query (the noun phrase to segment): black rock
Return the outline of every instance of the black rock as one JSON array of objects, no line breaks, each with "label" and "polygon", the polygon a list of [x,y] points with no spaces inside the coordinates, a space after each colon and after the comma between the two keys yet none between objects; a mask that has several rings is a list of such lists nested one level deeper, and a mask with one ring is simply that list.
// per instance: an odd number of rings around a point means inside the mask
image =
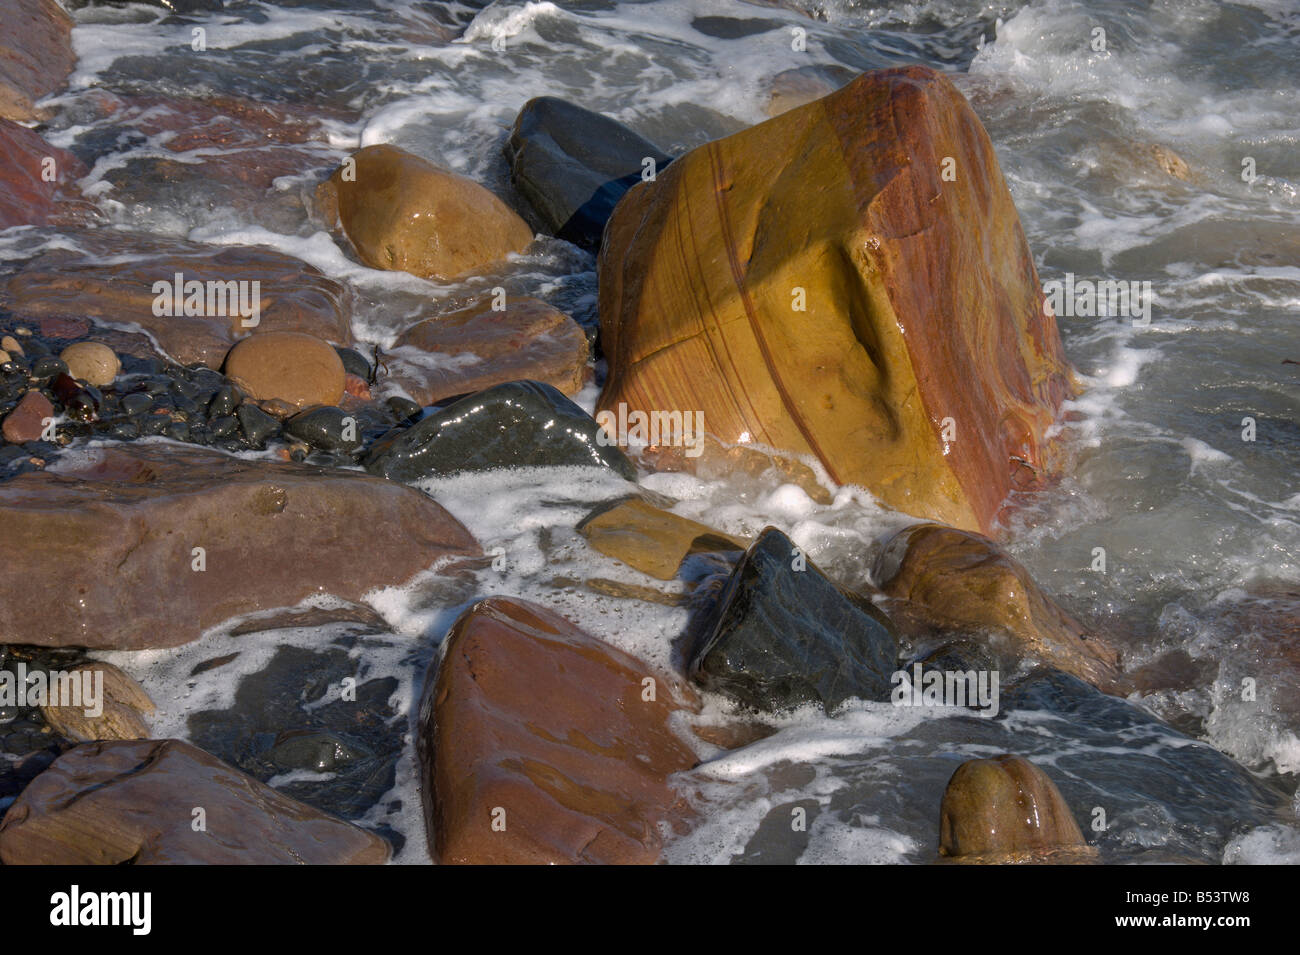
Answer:
[{"label": "black rock", "polygon": [[224,385],[219,387],[208,403],[207,412],[210,418],[219,418],[231,415],[243,400],[243,395],[239,388],[233,385]]},{"label": "black rock", "polygon": [[281,429],[278,420],[252,403],[243,403],[236,411],[236,415],[245,438],[251,446],[261,447],[265,441]]},{"label": "black rock", "polygon": [[165,9],[175,14],[188,14],[221,11],[224,7],[223,0],[72,0],[64,5],[74,10],[89,6],[123,6],[130,2],[142,2]]},{"label": "black rock", "polygon": [[400,396],[392,396],[386,402],[387,406],[400,421],[406,421],[419,416],[423,410],[422,406],[410,399]]},{"label": "black rock", "polygon": [[406,483],[427,477],[500,468],[582,465],[608,467],[629,480],[637,478],[634,465],[616,446],[599,444],[600,426],[585,412],[551,385],[531,380],[504,383],[462,399],[430,415],[408,429],[377,440],[364,462],[367,471]]},{"label": "black rock", "polygon": [[772,19],[744,18],[736,18],[721,16],[703,16],[694,18],[691,25],[694,29],[708,36],[721,39],[740,39],[772,31],[783,26],[782,21]]},{"label": "black rock", "polygon": [[147,412],[154,404],[153,397],[146,392],[136,392],[122,396],[120,404],[123,413],[129,416],[136,416]]},{"label": "black rock", "polygon": [[591,251],[599,248],[604,227],[620,198],[642,178],[644,159],[653,158],[657,173],[672,159],[651,142],[615,120],[556,97],[538,97],[526,103],[517,118],[505,148],[515,187],[530,203],[548,228],[556,235]]},{"label": "black rock", "polygon": [[356,418],[338,407],[318,407],[295,415],[286,422],[284,428],[287,433],[302,440],[314,448],[330,451],[354,451],[361,446],[360,427]]},{"label": "black rock", "polygon": [[50,355],[45,355],[34,360],[31,367],[31,374],[34,379],[43,380],[56,378],[60,375],[66,375],[68,371],[66,363],[56,356]]},{"label": "black rock", "polygon": [[360,353],[353,349],[339,346],[334,346],[336,352],[340,357],[346,373],[353,374],[367,381],[371,381],[372,371],[370,364]]},{"label": "black rock", "polygon": [[690,676],[697,682],[759,711],[774,712],[815,701],[829,712],[851,697],[877,701],[890,700],[898,644],[887,618],[865,600],[847,596],[795,547],[787,535],[769,526],[749,548],[724,587],[702,641],[690,663]]}]

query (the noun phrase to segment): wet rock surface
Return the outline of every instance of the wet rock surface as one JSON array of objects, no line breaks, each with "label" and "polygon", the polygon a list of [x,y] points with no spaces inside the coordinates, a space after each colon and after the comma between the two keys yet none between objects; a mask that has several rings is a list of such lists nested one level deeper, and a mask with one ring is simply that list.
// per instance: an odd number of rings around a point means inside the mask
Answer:
[{"label": "wet rock surface", "polygon": [[702,524],[658,508],[639,498],[631,498],[603,505],[585,518],[576,528],[593,548],[661,580],[674,579],[683,560],[692,553],[745,550],[747,543]]},{"label": "wet rock surface", "polygon": [[[545,608],[519,600],[492,597],[467,610],[452,628],[438,673],[426,683],[420,707],[419,744],[430,851],[442,863],[650,863],[656,860],[663,837],[659,823],[680,822],[684,807],[666,777],[694,765],[695,757],[668,726],[669,715],[683,704],[675,701],[672,683]],[[644,698],[647,677],[658,687],[653,701]]]},{"label": "wet rock surface", "polygon": [[[378,864],[387,861],[391,849],[380,837],[284,796],[182,740],[87,742],[68,751],[28,785],[0,823],[0,861],[7,865],[32,864],[99,865],[129,864]],[[193,807],[201,807],[203,828],[198,830]]]},{"label": "wet rock surface", "polygon": [[0,119],[22,122],[29,122],[46,118],[47,114],[34,106],[35,102],[63,87],[77,60],[71,42],[72,19],[55,0],[0,0],[0,21],[7,27],[0,41]]},{"label": "wet rock surface", "polygon": [[386,378],[421,405],[430,405],[511,381],[532,380],[543,382],[572,397],[585,383],[590,350],[584,330],[566,314],[536,299],[515,298],[498,311],[489,302],[472,305],[419,322],[398,336],[391,351],[385,355]]},{"label": "wet rock surface", "polygon": [[693,653],[689,671],[696,682],[758,711],[775,712],[814,702],[831,711],[848,699],[888,700],[896,666],[897,644],[886,617],[862,598],[851,599],[823,574],[781,531],[768,527],[748,549],[722,591],[702,642]]},{"label": "wet rock surface", "polygon": [[[832,95],[678,157],[657,179],[631,189],[609,222],[599,264],[601,336],[610,374],[598,403],[601,410],[701,409],[710,434],[729,444],[755,443],[820,460],[833,482],[866,486],[887,505],[910,514],[974,530],[989,530],[1012,487],[1029,487],[1049,471],[1047,432],[1072,385],[1054,317],[1046,315],[1033,261],[987,134],[952,82],[922,66],[866,73]],[[967,175],[952,182],[941,180],[941,158],[950,156]]]},{"label": "wet rock surface", "polygon": [[621,197],[647,173],[646,159],[653,161],[655,174],[672,160],[663,150],[616,120],[561,99],[547,96],[529,100],[518,114],[505,150],[516,189],[530,202],[552,234],[592,251],[599,248],[604,227]]},{"label": "wet rock surface", "polygon": [[[0,629],[26,635],[31,643],[114,648],[179,645],[236,614],[293,605],[311,594],[328,593],[353,601],[374,587],[403,583],[441,559],[477,556],[479,548],[469,533],[431,498],[402,485],[332,469],[238,459],[199,449],[137,444],[105,447],[59,469],[21,474],[0,486],[0,518],[7,530],[0,540]],[[63,570],[72,559],[115,568],[115,574],[70,578]],[[404,527],[401,537],[358,534],[356,528]],[[32,581],[46,587],[44,598],[34,599]],[[155,599],[160,588],[170,594],[167,602]]]},{"label": "wet rock surface", "polygon": [[598,439],[601,429],[594,420],[555,388],[540,382],[520,381],[499,385],[454,403],[430,415],[404,431],[373,444],[364,462],[367,471],[393,480],[411,482],[424,478],[487,469],[559,466],[594,466],[610,468],[629,480],[635,480],[636,469],[617,446],[603,446]]},{"label": "wet rock surface", "polygon": [[878,557],[873,575],[888,596],[909,602],[909,610],[921,614],[943,633],[982,631],[995,636],[991,647],[1007,660],[1030,653],[1057,668],[1075,675],[1105,690],[1117,690],[1119,678],[1119,653],[1099,634],[1089,632],[1039,588],[1026,569],[991,541],[976,534],[925,523],[904,529],[888,542]]}]

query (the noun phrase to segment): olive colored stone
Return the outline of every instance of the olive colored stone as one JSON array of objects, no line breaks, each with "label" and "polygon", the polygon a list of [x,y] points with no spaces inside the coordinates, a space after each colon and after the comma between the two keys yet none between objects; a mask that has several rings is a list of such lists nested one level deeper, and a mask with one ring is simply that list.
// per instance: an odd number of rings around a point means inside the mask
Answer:
[{"label": "olive colored stone", "polygon": [[409,482],[427,477],[490,469],[554,466],[598,466],[612,469],[630,481],[636,479],[636,469],[617,446],[600,444],[603,432],[597,422],[552,386],[534,381],[518,381],[495,386],[454,403],[426,417],[407,429],[377,440],[363,462],[367,470],[393,480]]},{"label": "olive colored stone", "polygon": [[233,347],[225,360],[225,373],[253,400],[263,404],[266,410],[281,414],[316,406],[337,404],[344,394],[345,374],[342,362],[333,347],[314,336],[295,332],[265,332],[242,340]]},{"label": "olive colored stone", "polygon": [[[96,683],[101,683],[102,695],[97,701],[102,712],[96,715],[89,714],[87,705],[44,705],[40,708],[42,715],[53,731],[68,738],[80,741],[149,738],[149,729],[143,715],[155,711],[154,703],[138,683],[118,667],[102,661],[90,661],[71,668],[70,672],[78,682],[84,682],[83,673]],[[87,700],[83,694],[82,704]]]},{"label": "olive colored stone", "polygon": [[53,379],[68,373],[68,367],[62,359],[51,355],[43,355],[33,361],[31,369],[32,377],[39,380]]},{"label": "olive colored stone", "polygon": [[697,522],[657,508],[638,498],[631,498],[600,506],[580,522],[577,529],[594,549],[664,581],[674,578],[683,560],[689,553],[715,551],[744,551],[748,543]]},{"label": "olive colored stone", "polygon": [[780,530],[768,526],[752,544],[727,581],[689,666],[690,677],[697,683],[762,712],[776,712],[815,702],[830,712],[851,697],[877,702],[890,699],[893,673],[897,670],[897,642],[887,617],[864,599],[841,592]]},{"label": "olive colored stone", "polygon": [[59,356],[65,363],[71,376],[96,386],[107,386],[113,382],[121,370],[121,363],[117,355],[111,348],[96,342],[77,342],[64,349]]},{"label": "olive colored stone", "polygon": [[425,160],[393,145],[374,145],[359,150],[318,190],[318,203],[327,222],[338,221],[362,261],[373,268],[406,271],[425,278],[451,278],[492,265],[512,253],[523,252],[533,241],[532,229],[503,202],[479,184],[439,168]]},{"label": "olive colored stone", "polygon": [[1010,636],[1014,652],[1034,654],[1054,667],[1110,692],[1119,688],[1119,653],[1099,634],[1091,633],[1043,592],[1026,569],[993,542],[977,534],[935,524],[921,524],[905,528],[888,541],[877,558],[872,576],[887,596],[907,602],[907,612],[917,615],[941,632],[967,634],[972,631]]},{"label": "olive colored stone", "polygon": [[1061,847],[1086,845],[1081,831],[1057,787],[1041,769],[1022,757],[1007,754],[988,759],[968,760],[955,770],[944,793],[940,813],[940,854],[949,857],[984,856],[995,855],[1014,862],[1016,854]]}]

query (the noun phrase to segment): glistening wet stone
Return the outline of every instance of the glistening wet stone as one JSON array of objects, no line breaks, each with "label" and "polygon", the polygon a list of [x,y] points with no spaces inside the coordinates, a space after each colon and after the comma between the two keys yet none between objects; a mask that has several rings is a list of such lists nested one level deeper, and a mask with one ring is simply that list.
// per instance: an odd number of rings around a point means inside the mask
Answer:
[{"label": "glistening wet stone", "polygon": [[408,483],[422,478],[489,469],[558,466],[596,466],[610,468],[629,480],[636,480],[636,468],[617,446],[602,446],[597,437],[603,433],[596,421],[554,387],[535,381],[517,381],[495,386],[461,400],[421,420],[406,431],[395,433],[375,443],[363,463],[369,472]]},{"label": "glistening wet stone", "polygon": [[814,702],[831,711],[850,697],[876,701],[890,699],[898,645],[886,617],[863,599],[851,599],[802,554],[785,534],[769,526],[749,548],[724,587],[703,641],[694,653],[689,672],[698,683],[760,711],[781,711]]}]

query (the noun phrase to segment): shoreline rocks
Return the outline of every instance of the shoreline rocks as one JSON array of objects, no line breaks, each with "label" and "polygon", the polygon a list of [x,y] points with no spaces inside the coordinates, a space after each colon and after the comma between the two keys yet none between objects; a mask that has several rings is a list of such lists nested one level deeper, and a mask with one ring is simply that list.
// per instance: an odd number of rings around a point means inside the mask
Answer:
[{"label": "shoreline rocks", "polygon": [[944,793],[940,814],[940,855],[962,861],[979,861],[1005,863],[1036,861],[1056,863],[1068,861],[1061,849],[1083,850],[1083,857],[1091,861],[1084,838],[1060,791],[1042,769],[1020,756],[1005,754],[989,759],[975,759],[964,762],[954,773]]},{"label": "shoreline rocks", "polygon": [[530,227],[501,200],[478,183],[442,169],[415,155],[392,145],[374,145],[358,150],[317,191],[318,208],[329,227],[337,221],[363,263],[373,268],[405,271],[423,278],[449,279],[485,268],[527,248],[534,238]]},{"label": "shoreline rocks", "polygon": [[398,387],[423,407],[511,381],[536,380],[551,386],[571,397],[580,391],[587,377],[590,350],[584,330],[566,314],[539,300],[521,297],[508,301],[503,311],[494,310],[489,303],[474,304],[421,321],[400,333],[384,360],[388,370],[385,382]]},{"label": "shoreline rocks", "polygon": [[1046,595],[1022,566],[991,541],[976,534],[934,524],[909,526],[891,538],[878,556],[872,575],[887,596],[906,603],[908,614],[916,613],[941,632],[966,635],[971,629],[991,633],[1010,640],[1012,654],[1034,654],[1052,666],[1108,692],[1120,691],[1119,653],[1099,635],[1091,633]]},{"label": "shoreline rocks", "polygon": [[911,66],[866,73],[831,95],[679,157],[652,182],[635,185],[618,205],[607,228],[599,262],[601,336],[610,371],[598,408],[646,412],[665,409],[702,410],[706,429],[724,443],[753,443],[819,459],[834,482],[865,486],[892,509],[987,533],[1012,488],[1037,486],[1051,471],[1046,435],[1073,384],[1054,319],[1045,312],[1034,263],[987,134],[951,81],[927,67]]},{"label": "shoreline rocks", "polygon": [[267,410],[283,416],[293,411],[337,404],[344,395],[346,380],[342,361],[335,349],[319,338],[300,332],[269,331],[242,339],[234,345],[225,359],[224,373],[250,398]]},{"label": "shoreline rocks", "polygon": [[538,214],[551,233],[590,251],[598,250],[605,225],[621,197],[642,178],[647,158],[655,164],[655,174],[671,163],[671,157],[644,137],[609,117],[555,97],[546,96],[530,99],[518,113],[504,151],[511,167],[513,184]]},{"label": "shoreline rocks", "polygon": [[5,865],[228,864],[382,864],[389,859],[390,846],[380,837],[283,795],[187,743],[175,739],[156,741],[107,741],[81,744],[66,752],[27,786],[0,822],[0,862]]},{"label": "shoreline rocks", "polygon": [[[85,452],[51,470],[20,474],[0,486],[0,629],[38,646],[66,645],[119,650],[176,646],[198,638],[204,630],[240,614],[294,605],[311,595],[330,594],[354,602],[374,588],[403,583],[440,560],[478,557],[479,546],[461,524],[429,497],[411,488],[348,471],[239,459],[215,452],[181,446],[122,444]],[[373,534],[377,527],[401,528],[401,534]]]},{"label": "shoreline rocks", "polygon": [[[460,616],[447,637],[441,665],[427,678],[420,705],[418,745],[429,850],[441,864],[646,864],[656,862],[663,839],[662,826],[682,822],[685,805],[667,777],[695,766],[696,756],[669,728],[669,716],[683,705],[675,700],[673,684],[549,610],[525,601],[495,596],[479,602]],[[648,679],[655,698],[646,699]]]},{"label": "shoreline rocks", "polygon": [[0,40],[0,119],[22,122],[42,121],[48,118],[48,111],[37,108],[34,102],[63,88],[76,64],[76,56],[71,43],[72,17],[54,0],[0,0],[0,21],[6,25],[5,35]]}]

